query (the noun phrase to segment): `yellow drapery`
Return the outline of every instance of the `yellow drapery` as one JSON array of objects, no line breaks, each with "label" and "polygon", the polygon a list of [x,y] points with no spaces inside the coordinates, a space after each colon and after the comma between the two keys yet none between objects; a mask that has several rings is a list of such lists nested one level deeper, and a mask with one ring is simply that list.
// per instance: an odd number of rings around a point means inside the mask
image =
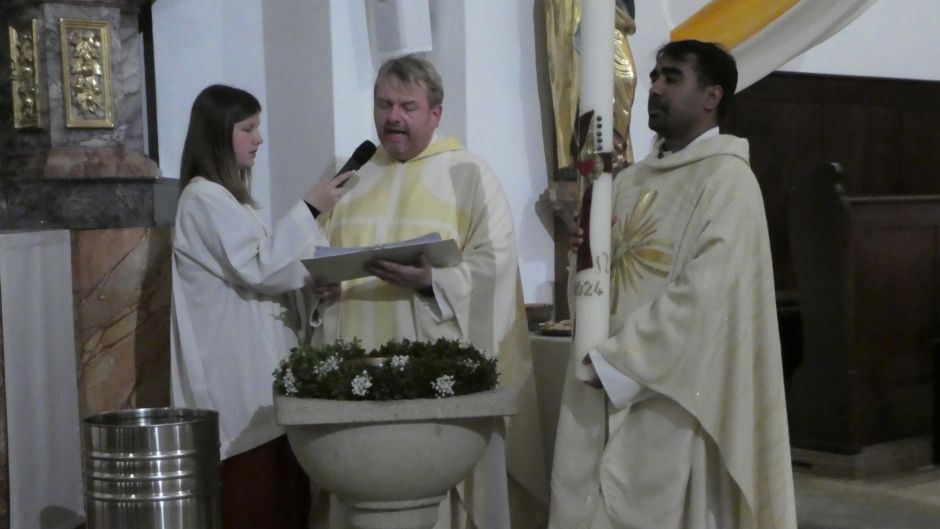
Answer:
[{"label": "yellow drapery", "polygon": [[737,62],[739,74],[737,91],[741,91],[786,63],[839,32],[878,0],[850,0],[828,1],[806,0],[712,0],[674,29],[670,36],[671,40],[694,39],[721,43],[729,49]]},{"label": "yellow drapery", "polygon": [[799,2],[799,0],[712,0],[673,29],[670,35],[671,41],[693,39],[720,43],[730,50],[771,23]]}]

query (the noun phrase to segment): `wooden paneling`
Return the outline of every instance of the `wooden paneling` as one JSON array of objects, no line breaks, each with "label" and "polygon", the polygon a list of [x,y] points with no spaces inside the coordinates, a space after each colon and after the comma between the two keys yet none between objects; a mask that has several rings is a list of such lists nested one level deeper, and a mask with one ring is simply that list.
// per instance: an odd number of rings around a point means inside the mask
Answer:
[{"label": "wooden paneling", "polygon": [[788,190],[794,183],[794,175],[806,175],[823,163],[838,162],[844,168],[846,176],[845,188],[849,195],[921,194],[940,193],[940,179],[936,175],[940,160],[940,82],[802,74],[777,72],[736,95],[736,110],[722,125],[722,130],[747,138],[750,142],[752,166],[764,193],[778,290],[792,290],[796,288],[788,242]]},{"label": "wooden paneling", "polygon": [[858,453],[863,447],[932,433],[933,426],[933,340],[936,336],[940,295],[940,195],[848,196],[837,182],[842,179],[837,166],[826,164],[818,171],[796,179],[791,198],[791,246],[801,303],[804,338],[802,356],[788,383],[788,408],[793,446],[840,453]]},{"label": "wooden paneling", "polygon": [[777,288],[784,290],[795,288],[788,239],[787,212],[789,208],[789,189],[792,184],[791,174],[809,173],[823,156],[822,116],[815,108],[797,101],[781,100],[769,105],[766,100],[741,98],[736,109],[736,116],[748,116],[746,120],[738,118],[734,133],[750,140],[751,163],[760,184],[766,209]]}]

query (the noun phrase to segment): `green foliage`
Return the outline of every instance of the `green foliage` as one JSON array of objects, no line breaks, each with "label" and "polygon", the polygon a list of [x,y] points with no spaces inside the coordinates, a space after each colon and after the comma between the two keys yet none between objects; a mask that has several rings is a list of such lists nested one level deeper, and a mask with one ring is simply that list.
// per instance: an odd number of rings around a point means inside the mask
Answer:
[{"label": "green foliage", "polygon": [[497,362],[495,357],[479,350],[467,342],[441,338],[434,342],[412,341],[390,341],[376,350],[366,352],[359,341],[339,341],[333,344],[317,346],[302,345],[293,349],[274,372],[276,392],[281,395],[338,400],[394,400],[456,396],[494,389],[498,382]]}]

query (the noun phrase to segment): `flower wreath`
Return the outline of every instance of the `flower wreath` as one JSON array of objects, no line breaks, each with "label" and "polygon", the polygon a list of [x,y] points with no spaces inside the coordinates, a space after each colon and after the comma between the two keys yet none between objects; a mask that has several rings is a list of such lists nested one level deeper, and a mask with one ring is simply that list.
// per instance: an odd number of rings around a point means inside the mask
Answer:
[{"label": "flower wreath", "polygon": [[303,345],[294,348],[274,372],[276,393],[285,396],[339,400],[393,400],[449,397],[491,390],[498,386],[497,360],[492,354],[478,349],[466,341],[440,338],[433,342],[403,340],[390,342],[367,353],[358,339],[317,346]]}]

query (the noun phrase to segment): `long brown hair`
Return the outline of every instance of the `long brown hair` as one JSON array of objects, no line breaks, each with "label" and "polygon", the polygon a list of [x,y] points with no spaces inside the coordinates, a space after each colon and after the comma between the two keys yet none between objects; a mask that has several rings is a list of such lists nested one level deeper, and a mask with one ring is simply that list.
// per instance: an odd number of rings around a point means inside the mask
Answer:
[{"label": "long brown hair", "polygon": [[243,90],[225,85],[211,85],[203,90],[196,98],[192,107],[189,126],[183,150],[180,169],[181,187],[185,187],[196,175],[224,186],[240,203],[254,205],[248,184],[251,171],[240,169],[237,164],[232,143],[234,125],[260,112],[262,107],[256,97]]}]

